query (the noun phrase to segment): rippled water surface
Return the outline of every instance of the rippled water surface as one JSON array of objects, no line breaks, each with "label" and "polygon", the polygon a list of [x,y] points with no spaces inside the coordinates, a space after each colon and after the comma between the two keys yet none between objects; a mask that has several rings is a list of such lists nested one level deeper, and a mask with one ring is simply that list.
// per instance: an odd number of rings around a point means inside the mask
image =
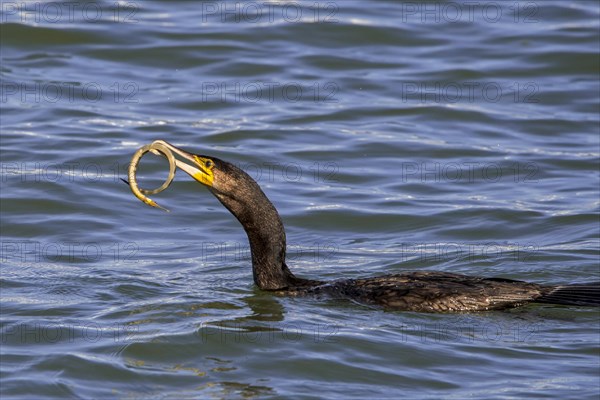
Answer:
[{"label": "rippled water surface", "polygon": [[[289,266],[300,276],[326,280],[419,270],[435,270],[518,279],[551,284],[599,281],[599,5],[597,1],[435,2],[370,1],[242,2],[145,1],[3,2],[1,36],[1,371],[1,399],[83,398],[106,399],[266,398],[599,398],[599,314],[597,309],[534,305],[505,312],[445,315],[387,312],[348,302],[323,299],[275,297],[254,287],[246,238],[237,220],[204,188],[180,173],[168,191],[154,197],[171,213],[142,205],[121,181],[134,150],[159,137],[194,152],[218,156],[248,170],[278,208],[287,230]],[[147,155],[140,170],[143,187],[156,186],[166,175],[166,163]]]}]

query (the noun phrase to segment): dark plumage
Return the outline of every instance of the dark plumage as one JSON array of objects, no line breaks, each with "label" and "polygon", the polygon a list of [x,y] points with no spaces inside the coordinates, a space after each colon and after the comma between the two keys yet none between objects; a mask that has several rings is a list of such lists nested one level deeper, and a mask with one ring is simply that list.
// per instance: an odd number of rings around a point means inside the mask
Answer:
[{"label": "dark plumage", "polygon": [[298,293],[321,293],[354,299],[362,303],[382,306],[387,309],[426,312],[486,311],[510,308],[533,302],[569,305],[600,306],[600,289],[598,284],[561,286],[546,286],[519,281],[500,278],[484,278],[441,272],[414,272],[370,278],[340,281],[299,290]]},{"label": "dark plumage", "polygon": [[286,265],[286,237],[282,221],[277,211],[256,182],[244,171],[225,161],[213,157],[191,154],[162,141],[173,151],[191,161],[192,166],[178,161],[176,165],[206,186],[239,221],[246,232],[250,244],[254,282],[261,289],[287,295],[325,295],[352,299],[366,304],[382,306],[387,309],[428,312],[484,311],[510,308],[533,302],[569,305],[600,306],[600,283],[581,285],[547,286],[500,278],[482,278],[442,272],[417,272],[369,278],[327,282],[303,279],[295,276]]}]

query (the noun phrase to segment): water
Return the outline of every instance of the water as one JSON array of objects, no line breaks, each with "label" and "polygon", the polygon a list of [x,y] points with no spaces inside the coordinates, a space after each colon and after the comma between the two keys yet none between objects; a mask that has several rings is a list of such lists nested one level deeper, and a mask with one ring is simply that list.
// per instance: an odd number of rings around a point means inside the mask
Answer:
[{"label": "water", "polygon": [[[287,229],[289,266],[301,277],[336,279],[418,270],[436,270],[555,283],[599,281],[599,4],[593,1],[441,2],[174,2],[160,1],[51,3],[2,1],[2,143],[1,393],[3,399],[80,398],[154,399],[217,398],[599,398],[599,313],[595,309],[533,305],[507,312],[449,315],[385,312],[345,301],[275,297],[253,286],[246,238],[239,224],[205,189],[179,173],[170,189],[154,198],[172,211],[168,214],[141,204],[120,180],[135,149],[161,137],[188,150],[220,157],[243,167],[258,181],[279,210]],[[142,187],[154,187],[166,176],[166,163],[147,155],[141,168]]]}]

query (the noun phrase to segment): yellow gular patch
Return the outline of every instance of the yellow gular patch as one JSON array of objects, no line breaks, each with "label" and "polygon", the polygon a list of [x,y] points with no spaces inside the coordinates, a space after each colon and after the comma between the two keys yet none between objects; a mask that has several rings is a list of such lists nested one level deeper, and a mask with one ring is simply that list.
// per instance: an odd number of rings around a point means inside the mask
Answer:
[{"label": "yellow gular patch", "polygon": [[194,158],[200,171],[193,175],[194,179],[208,186],[213,186],[214,176],[213,171],[213,167],[214,163],[210,159],[197,156],[194,156]]}]

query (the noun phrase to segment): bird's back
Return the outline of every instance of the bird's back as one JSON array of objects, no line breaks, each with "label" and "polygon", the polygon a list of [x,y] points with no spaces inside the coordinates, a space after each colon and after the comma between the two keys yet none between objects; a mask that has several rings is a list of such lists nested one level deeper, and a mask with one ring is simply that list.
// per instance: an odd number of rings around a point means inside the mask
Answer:
[{"label": "bird's back", "polygon": [[302,288],[291,294],[323,294],[335,297],[350,298],[365,304],[381,306],[386,309],[407,311],[432,312],[482,311],[504,309],[518,306],[528,302],[532,302],[550,292],[554,288],[509,279],[476,277],[442,272],[413,272],[409,273],[361,279],[355,279],[333,282],[309,288]]}]

